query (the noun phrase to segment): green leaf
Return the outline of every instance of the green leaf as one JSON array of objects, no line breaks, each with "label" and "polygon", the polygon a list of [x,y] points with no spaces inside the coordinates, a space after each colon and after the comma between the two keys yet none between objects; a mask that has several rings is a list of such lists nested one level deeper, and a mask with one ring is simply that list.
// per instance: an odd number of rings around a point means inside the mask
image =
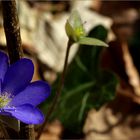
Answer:
[{"label": "green leaf", "polygon": [[79,44],[84,45],[88,45],[101,46],[108,47],[108,45],[102,41],[98,39],[94,38],[85,37],[81,37],[78,42]]}]

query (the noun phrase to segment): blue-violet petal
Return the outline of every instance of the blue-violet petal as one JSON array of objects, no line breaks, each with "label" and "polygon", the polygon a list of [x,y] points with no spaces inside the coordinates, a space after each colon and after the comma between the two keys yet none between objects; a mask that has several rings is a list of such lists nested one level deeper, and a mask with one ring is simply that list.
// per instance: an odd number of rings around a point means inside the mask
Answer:
[{"label": "blue-violet petal", "polygon": [[42,81],[35,81],[37,82],[30,83],[29,86],[28,85],[25,89],[15,96],[9,104],[9,106],[18,106],[24,104],[30,104],[34,106],[36,106],[45,100],[50,94],[50,87],[46,82]]},{"label": "blue-violet petal", "polygon": [[2,92],[6,92],[12,94],[10,95],[15,95],[21,91],[29,84],[32,79],[33,74],[34,70],[34,67],[32,61],[29,59],[24,58],[19,60],[18,61],[10,66],[7,71],[5,75],[3,85]]},{"label": "blue-violet petal", "polygon": [[22,105],[18,107],[17,106],[13,112],[13,110],[9,111],[12,115],[12,116],[21,121],[27,124],[39,124],[43,123],[44,119],[44,116],[40,110],[29,104],[25,104],[23,105]]}]

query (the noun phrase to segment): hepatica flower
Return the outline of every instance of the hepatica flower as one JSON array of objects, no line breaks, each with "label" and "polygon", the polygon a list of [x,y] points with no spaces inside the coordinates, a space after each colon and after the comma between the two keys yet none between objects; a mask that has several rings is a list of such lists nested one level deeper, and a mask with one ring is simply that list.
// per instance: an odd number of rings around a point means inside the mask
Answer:
[{"label": "hepatica flower", "polygon": [[65,27],[66,33],[68,37],[72,42],[73,43],[77,43],[83,45],[97,46],[101,46],[108,47],[108,45],[102,41],[95,38],[91,38],[86,36],[86,33],[84,28],[83,25],[80,15],[78,12],[79,11],[73,10],[71,14],[65,25]]},{"label": "hepatica flower", "polygon": [[1,52],[0,53],[0,114],[3,115],[7,115],[15,118],[27,124],[38,124],[43,122],[44,121],[44,117],[42,113],[36,106],[46,99],[49,96],[50,92],[50,87],[46,82],[40,81],[31,82],[34,70],[34,67],[32,61],[28,59],[24,58],[9,66],[8,59],[7,55],[5,53]]}]

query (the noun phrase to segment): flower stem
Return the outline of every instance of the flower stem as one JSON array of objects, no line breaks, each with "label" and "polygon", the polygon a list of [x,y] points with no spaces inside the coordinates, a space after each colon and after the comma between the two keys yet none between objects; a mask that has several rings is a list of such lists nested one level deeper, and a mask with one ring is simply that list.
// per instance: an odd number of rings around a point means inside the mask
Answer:
[{"label": "flower stem", "polygon": [[48,123],[49,119],[51,116],[56,107],[57,104],[59,100],[59,98],[61,94],[62,89],[64,85],[64,83],[67,67],[69,54],[71,45],[74,43],[70,41],[72,40],[69,40],[68,43],[66,53],[64,65],[62,74],[59,82],[57,91],[51,105],[47,114],[47,118],[46,116],[45,121],[41,127],[38,133],[37,139],[39,139],[47,123]]},{"label": "flower stem", "polygon": [[[5,35],[6,35],[6,39],[8,51],[9,56],[11,64],[15,62],[20,59],[23,55],[23,52],[21,44],[22,44],[21,42],[20,29],[18,16],[16,7],[16,3],[15,0],[10,0],[6,1],[2,0],[1,2],[2,6],[3,19]],[[31,129],[29,129],[29,126],[21,122],[20,138],[21,139],[34,139],[30,136],[31,132],[30,134]],[[14,138],[16,138],[19,136],[15,134]]]},{"label": "flower stem", "polygon": [[10,62],[11,64],[15,62],[20,59],[23,55],[22,46],[21,48],[21,43],[20,30],[18,17],[16,8],[16,4],[15,0],[10,0],[6,1],[1,1],[2,5],[3,19],[4,27],[6,38],[7,45],[9,57],[10,57]]}]

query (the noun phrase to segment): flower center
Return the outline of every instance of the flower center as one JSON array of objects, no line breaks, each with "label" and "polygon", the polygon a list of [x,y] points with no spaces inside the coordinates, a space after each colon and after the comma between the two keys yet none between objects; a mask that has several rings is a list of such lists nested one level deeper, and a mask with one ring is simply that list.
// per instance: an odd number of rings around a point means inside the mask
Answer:
[{"label": "flower center", "polygon": [[0,108],[2,108],[6,106],[11,100],[10,95],[9,93],[5,92],[6,93],[2,93],[0,96]]}]

